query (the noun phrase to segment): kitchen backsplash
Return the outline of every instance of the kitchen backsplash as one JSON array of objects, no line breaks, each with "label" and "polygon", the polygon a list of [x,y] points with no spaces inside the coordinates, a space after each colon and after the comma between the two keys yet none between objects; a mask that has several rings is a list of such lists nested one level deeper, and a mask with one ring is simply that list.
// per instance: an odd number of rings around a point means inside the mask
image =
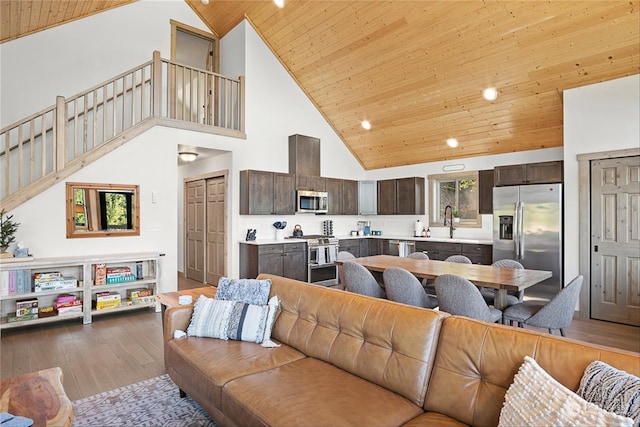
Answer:
[{"label": "kitchen backsplash", "polygon": [[[414,233],[414,222],[419,219],[426,225],[427,217],[423,216],[341,216],[302,214],[273,216],[265,215],[240,215],[238,223],[238,235],[245,236],[247,228],[257,229],[256,239],[276,239],[276,231],[272,224],[277,221],[286,221],[285,236],[292,236],[294,226],[298,223],[301,227],[304,235],[323,234],[322,224],[324,220],[333,220],[334,235],[338,237],[348,236],[352,230],[357,230],[357,221],[371,221],[371,230],[380,230],[383,237],[387,236],[398,237],[411,237]],[[482,215],[482,228],[459,228],[454,231],[454,238],[465,239],[492,240],[493,236],[493,215]],[[449,227],[437,226],[439,227],[430,227],[432,238],[449,238]]]}]

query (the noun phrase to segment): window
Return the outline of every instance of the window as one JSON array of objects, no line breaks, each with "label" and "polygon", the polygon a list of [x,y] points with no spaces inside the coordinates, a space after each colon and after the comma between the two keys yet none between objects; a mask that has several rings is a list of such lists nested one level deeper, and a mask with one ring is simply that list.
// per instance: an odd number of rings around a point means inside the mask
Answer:
[{"label": "window", "polygon": [[478,213],[478,175],[476,170],[471,172],[466,172],[432,175],[428,176],[430,193],[429,211],[429,226],[443,226],[445,221],[444,214],[445,208],[450,205],[453,209],[455,214],[459,210],[460,218],[460,223],[455,226],[468,227],[482,227],[481,217]]},{"label": "window", "polygon": [[139,235],[139,215],[138,186],[132,185],[81,183],[67,183],[67,237],[94,237],[117,236],[128,236]]}]

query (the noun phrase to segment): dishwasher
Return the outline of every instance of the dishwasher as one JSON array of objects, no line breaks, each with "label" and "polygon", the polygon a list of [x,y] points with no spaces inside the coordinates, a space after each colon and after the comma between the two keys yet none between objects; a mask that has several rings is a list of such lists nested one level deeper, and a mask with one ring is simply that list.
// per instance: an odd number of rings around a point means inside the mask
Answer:
[{"label": "dishwasher", "polygon": [[415,241],[411,241],[389,240],[389,254],[402,257],[407,257],[411,253],[415,251]]}]

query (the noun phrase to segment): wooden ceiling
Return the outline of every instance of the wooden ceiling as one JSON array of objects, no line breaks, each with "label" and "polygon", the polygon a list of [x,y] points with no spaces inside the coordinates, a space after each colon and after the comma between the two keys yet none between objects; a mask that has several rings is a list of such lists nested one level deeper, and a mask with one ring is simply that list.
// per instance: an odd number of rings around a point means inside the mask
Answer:
[{"label": "wooden ceiling", "polygon": [[[563,146],[562,91],[577,87],[640,73],[640,1],[407,1],[288,1],[282,10],[271,1],[210,0],[207,6],[199,0],[185,0],[213,32],[222,37],[246,17],[304,91],[315,104],[365,169],[373,169],[468,157]],[[89,14],[130,2],[126,0],[98,1],[1,1],[2,42],[46,27],[52,20],[50,11],[58,4],[57,14],[77,19],[82,13]],[[489,85],[498,88],[499,98],[492,102],[485,101],[480,94]],[[459,140],[459,148],[449,148],[444,142],[453,136]],[[370,120],[373,129],[366,131],[360,125],[362,120]]]}]

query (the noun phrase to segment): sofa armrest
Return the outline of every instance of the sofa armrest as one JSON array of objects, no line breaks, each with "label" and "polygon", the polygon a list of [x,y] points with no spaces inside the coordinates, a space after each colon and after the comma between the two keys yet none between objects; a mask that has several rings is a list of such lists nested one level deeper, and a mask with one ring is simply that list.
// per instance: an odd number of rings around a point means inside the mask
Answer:
[{"label": "sofa armrest", "polygon": [[163,330],[164,345],[166,346],[169,341],[173,339],[174,331],[179,330],[186,331],[189,325],[193,311],[193,306],[173,306],[166,309],[164,316],[164,332]]}]

